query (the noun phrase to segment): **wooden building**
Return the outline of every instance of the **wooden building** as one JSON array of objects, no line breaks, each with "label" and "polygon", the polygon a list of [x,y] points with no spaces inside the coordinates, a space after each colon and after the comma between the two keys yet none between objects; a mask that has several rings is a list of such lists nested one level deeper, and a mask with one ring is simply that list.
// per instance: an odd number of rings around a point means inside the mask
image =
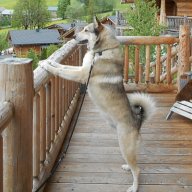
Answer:
[{"label": "wooden building", "polygon": [[13,47],[13,49],[17,57],[26,57],[28,53],[29,50],[32,49],[38,54],[40,54],[43,48],[45,48],[51,44],[59,44],[61,43],[60,36],[59,32],[56,30],[40,29],[42,30],[13,30],[9,31],[7,38],[11,47]]},{"label": "wooden building", "polygon": [[[161,9],[165,9],[165,12],[167,16],[184,16],[184,15],[188,16],[192,16],[192,1],[190,0],[156,0],[157,6]],[[134,3],[134,0],[121,0],[121,2],[122,4],[127,3]]]},{"label": "wooden building", "polygon": [[[191,28],[192,28],[192,0],[156,0],[157,7],[160,9],[159,14],[158,19],[159,17],[159,22],[163,25],[167,26],[167,30],[166,32],[172,35],[177,36],[178,36],[179,28],[179,26],[183,24],[184,22],[184,16],[185,18],[187,17],[188,18],[187,22],[188,22]],[[129,3],[133,3],[136,1],[134,0],[121,0],[122,5],[123,4]]]}]

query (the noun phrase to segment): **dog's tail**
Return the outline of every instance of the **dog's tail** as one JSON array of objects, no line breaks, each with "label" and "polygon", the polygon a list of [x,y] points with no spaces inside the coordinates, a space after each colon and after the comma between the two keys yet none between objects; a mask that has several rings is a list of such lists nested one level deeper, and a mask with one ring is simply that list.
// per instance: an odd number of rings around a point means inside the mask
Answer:
[{"label": "dog's tail", "polygon": [[147,94],[141,93],[133,93],[128,96],[132,110],[133,113],[138,123],[138,128],[140,129],[141,126],[144,121],[150,119],[150,118],[154,113],[156,111],[156,107],[155,102],[152,97]]}]

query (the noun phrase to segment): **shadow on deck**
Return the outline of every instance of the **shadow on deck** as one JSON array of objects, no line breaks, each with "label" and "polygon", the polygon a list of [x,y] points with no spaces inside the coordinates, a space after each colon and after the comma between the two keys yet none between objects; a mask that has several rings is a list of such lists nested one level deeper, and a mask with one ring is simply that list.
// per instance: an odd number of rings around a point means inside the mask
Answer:
[{"label": "shadow on deck", "polygon": [[[44,191],[47,192],[86,192],[90,191],[95,192],[125,192],[132,182],[132,177],[130,173],[124,172],[121,168],[121,164],[124,164],[118,145],[116,131],[108,127],[100,115],[96,107],[93,105],[88,96],[86,96],[80,115],[65,158],[60,165],[48,184]],[[141,129],[141,146],[138,152],[138,162],[141,169],[140,184],[139,192],[188,192],[192,191],[192,136],[191,121],[174,113],[171,120],[166,121],[166,116],[170,108],[174,101],[175,94],[153,94],[157,103],[157,112],[150,122],[146,122]]]}]

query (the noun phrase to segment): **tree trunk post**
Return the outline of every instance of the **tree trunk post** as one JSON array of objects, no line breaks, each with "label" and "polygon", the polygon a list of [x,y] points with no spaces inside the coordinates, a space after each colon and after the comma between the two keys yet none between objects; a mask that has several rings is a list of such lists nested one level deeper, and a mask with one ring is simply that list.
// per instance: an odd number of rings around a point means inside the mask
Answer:
[{"label": "tree trunk post", "polygon": [[14,106],[14,114],[12,120],[2,134],[3,138],[3,192],[32,192],[32,142],[33,110],[33,98],[34,94],[33,83],[33,73],[31,59],[9,58],[1,61],[0,64],[0,101],[7,101],[11,102]]},{"label": "tree trunk post", "polygon": [[166,25],[166,7],[165,0],[161,0],[160,14],[160,24],[162,25]]},{"label": "tree trunk post", "polygon": [[177,78],[178,90],[179,91],[181,90],[180,79],[182,75],[184,75],[185,72],[189,72],[191,68],[190,65],[189,59],[190,53],[190,29],[189,25],[185,24],[180,26],[179,37],[179,43],[178,60],[178,74]]}]

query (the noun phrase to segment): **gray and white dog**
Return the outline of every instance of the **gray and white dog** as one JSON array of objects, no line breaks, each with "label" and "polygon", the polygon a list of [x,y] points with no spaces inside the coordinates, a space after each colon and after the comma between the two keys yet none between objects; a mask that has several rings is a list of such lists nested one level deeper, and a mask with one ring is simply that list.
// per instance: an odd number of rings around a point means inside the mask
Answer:
[{"label": "gray and white dog", "polygon": [[136,158],[137,145],[139,138],[139,131],[144,120],[148,119],[154,113],[155,105],[152,98],[145,94],[131,94],[127,97],[123,84],[123,60],[121,54],[120,46],[119,42],[109,27],[105,26],[95,17],[94,22],[86,26],[81,32],[77,33],[75,39],[79,42],[87,40],[88,50],[84,57],[82,66],[77,67],[73,66],[62,65],[51,61],[47,62],[42,62],[41,66],[53,74],[69,80],[85,83],[88,78],[91,65],[93,66],[88,87],[88,91],[89,95],[92,100],[104,115],[109,124],[117,129],[118,139],[121,152],[126,164],[121,166],[125,170],[131,170],[133,177],[133,185],[126,192],[138,192],[139,176],[140,170],[137,165]]}]

